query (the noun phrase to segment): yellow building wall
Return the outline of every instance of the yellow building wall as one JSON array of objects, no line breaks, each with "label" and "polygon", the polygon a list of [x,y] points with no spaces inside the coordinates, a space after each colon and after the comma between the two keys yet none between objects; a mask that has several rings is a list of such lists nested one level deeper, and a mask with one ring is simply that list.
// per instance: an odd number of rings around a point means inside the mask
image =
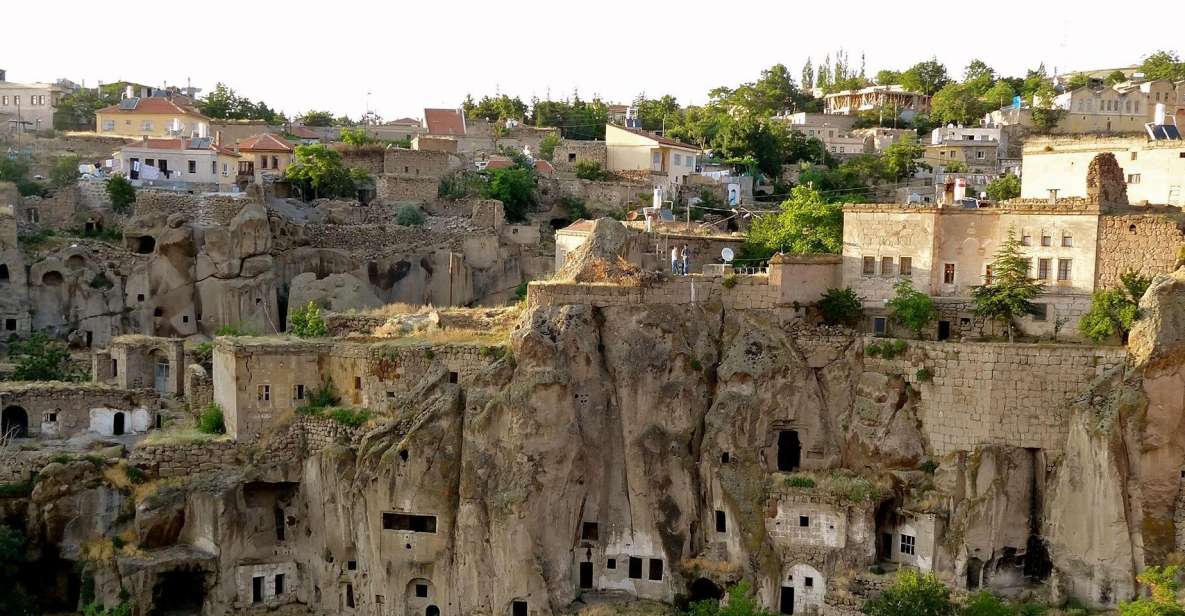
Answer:
[{"label": "yellow building wall", "polygon": [[607,164],[610,171],[640,170],[652,170],[652,151],[660,149],[651,139],[608,125],[606,131]]},{"label": "yellow building wall", "polygon": [[[166,137],[170,136],[168,132],[169,124],[175,118],[180,120],[182,126],[181,135],[187,137],[197,130],[197,126],[201,124],[209,124],[206,120],[189,115],[140,113],[136,114],[123,113],[99,112],[96,115],[96,130],[99,134],[138,137],[144,136],[155,137]],[[146,129],[143,124],[150,121],[151,127]],[[112,123],[108,129],[108,122]]]}]

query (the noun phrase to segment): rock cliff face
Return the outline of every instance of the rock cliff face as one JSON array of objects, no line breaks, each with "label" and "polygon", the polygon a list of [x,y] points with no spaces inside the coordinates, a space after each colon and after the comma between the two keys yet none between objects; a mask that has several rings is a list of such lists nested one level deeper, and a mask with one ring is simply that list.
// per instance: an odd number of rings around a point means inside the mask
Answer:
[{"label": "rock cliff face", "polygon": [[[288,458],[260,455],[238,470],[174,483],[152,497],[133,499],[83,462],[48,467],[20,517],[43,552],[90,558],[99,596],[113,602],[123,587],[144,608],[184,596],[212,615],[296,602],[318,613],[537,615],[556,613],[587,592],[614,593],[664,601],[711,596],[724,585],[745,577],[774,609],[791,593],[799,608],[834,608],[876,581],[858,580],[878,558],[932,569],[953,586],[1013,592],[1042,588],[1055,599],[1073,596],[1097,605],[1113,605],[1135,593],[1134,573],[1181,547],[1182,375],[1175,323],[1185,322],[1185,305],[1177,288],[1185,273],[1158,279],[1144,301],[1145,319],[1132,337],[1133,364],[1108,372],[1066,404],[1067,438],[1056,451],[989,443],[937,457],[927,440],[925,422],[951,420],[918,412],[927,387],[914,375],[869,362],[862,337],[803,327],[788,313],[723,309],[719,304],[539,307],[526,313],[511,337],[509,353],[462,387],[438,361],[392,402],[393,411],[353,437]],[[105,559],[86,547],[110,536],[127,536],[139,551]],[[283,435],[280,426],[260,446]]]}]

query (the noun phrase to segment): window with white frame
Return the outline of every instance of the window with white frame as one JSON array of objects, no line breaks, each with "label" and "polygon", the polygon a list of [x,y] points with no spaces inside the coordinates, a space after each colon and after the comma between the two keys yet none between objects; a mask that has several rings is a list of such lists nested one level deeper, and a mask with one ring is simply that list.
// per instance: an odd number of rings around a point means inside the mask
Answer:
[{"label": "window with white frame", "polygon": [[153,122],[149,120],[143,120],[141,126],[141,130],[146,131],[153,131]]},{"label": "window with white frame", "polygon": [[270,384],[263,384],[257,386],[257,397],[258,401],[265,402],[270,401]]},{"label": "window with white frame", "polygon": [[900,536],[900,552],[904,555],[915,555],[916,551],[916,538],[913,536],[902,534]]},{"label": "window with white frame", "polygon": [[106,132],[113,131],[115,124],[114,120],[104,120],[102,126],[102,130]]}]

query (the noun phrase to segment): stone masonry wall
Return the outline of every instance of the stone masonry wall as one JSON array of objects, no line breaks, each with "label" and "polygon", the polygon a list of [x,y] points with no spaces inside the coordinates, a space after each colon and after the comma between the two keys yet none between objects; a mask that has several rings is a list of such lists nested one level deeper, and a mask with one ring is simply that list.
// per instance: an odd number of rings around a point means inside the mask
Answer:
[{"label": "stone masonry wall", "polygon": [[[905,353],[888,360],[865,355],[865,370],[901,376],[919,392],[918,409],[924,433],[934,453],[940,455],[973,448],[982,444],[996,444],[1060,452],[1068,432],[1067,403],[1087,390],[1093,379],[1124,363],[1127,351],[1121,347],[1073,345],[935,342],[909,341]],[[929,381],[918,380],[917,372],[924,367],[933,374]],[[864,340],[865,346],[883,340],[869,337]]]},{"label": "stone masonry wall", "polygon": [[1173,271],[1181,250],[1185,245],[1185,236],[1174,218],[1164,215],[1131,214],[1127,215],[1105,215],[1100,217],[1099,228],[1098,261],[1096,269],[1096,289],[1105,289],[1119,286],[1121,274],[1132,271],[1151,276]]},{"label": "stone masonry wall", "polygon": [[384,149],[376,147],[355,148],[351,146],[337,148],[342,156],[342,162],[346,167],[362,169],[372,175],[377,175],[384,172]]},{"label": "stone masonry wall", "polygon": [[720,300],[726,307],[736,309],[763,309],[774,308],[779,305],[778,289],[770,285],[766,275],[736,276],[736,286],[727,289],[723,285],[723,278],[698,275],[691,275],[646,286],[633,287],[609,284],[587,283],[531,283],[528,287],[528,307],[552,305],[577,304],[590,304],[597,307],[644,304],[689,304]]},{"label": "stone masonry wall", "polygon": [[653,187],[649,184],[634,182],[591,181],[574,178],[551,178],[539,180],[540,193],[548,200],[557,200],[565,196],[583,199],[589,207],[600,205],[612,208],[620,208],[630,203],[638,202],[641,194],[648,206]]},{"label": "stone masonry wall", "polygon": [[167,191],[151,190],[138,190],[133,208],[136,216],[158,213],[167,216],[176,213],[186,214],[193,223],[204,225],[228,225],[233,218],[248,202],[246,198],[221,195],[197,195]]},{"label": "stone masonry wall", "polygon": [[412,201],[425,202],[435,200],[439,189],[439,179],[432,177],[403,177],[386,174],[377,175],[377,195],[379,200],[385,202]]}]

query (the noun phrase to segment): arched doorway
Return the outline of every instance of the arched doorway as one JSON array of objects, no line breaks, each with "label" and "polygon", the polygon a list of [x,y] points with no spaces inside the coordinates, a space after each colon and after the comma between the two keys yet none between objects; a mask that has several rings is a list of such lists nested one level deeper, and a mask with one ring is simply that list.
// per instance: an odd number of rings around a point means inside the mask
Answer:
[{"label": "arched doorway", "polygon": [[691,583],[688,587],[688,598],[690,602],[709,600],[720,600],[724,594],[723,590],[716,584],[710,580],[705,578],[698,578]]},{"label": "arched doorway", "polygon": [[113,421],[112,434],[116,436],[123,435],[125,432],[125,427],[126,415],[122,412],[116,412],[113,417]]},{"label": "arched doorway", "polygon": [[23,438],[28,436],[28,417],[26,412],[22,407],[16,406],[8,406],[0,414],[0,432],[4,437]]},{"label": "arched doorway", "polygon": [[440,616],[440,612],[439,608],[435,605],[429,605],[426,609],[425,616]]}]

